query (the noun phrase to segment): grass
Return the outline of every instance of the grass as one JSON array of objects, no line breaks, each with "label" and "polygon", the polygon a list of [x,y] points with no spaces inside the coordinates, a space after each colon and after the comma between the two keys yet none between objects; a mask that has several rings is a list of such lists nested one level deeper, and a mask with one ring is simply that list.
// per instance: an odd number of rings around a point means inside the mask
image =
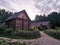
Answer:
[{"label": "grass", "polygon": [[55,26],[56,30],[60,30],[60,27],[56,27]]},{"label": "grass", "polygon": [[[39,37],[21,37],[21,36],[15,36],[15,35],[5,35],[5,34],[0,34],[0,37],[12,38],[11,39],[35,39]],[[39,36],[40,37],[40,36]]]},{"label": "grass", "polygon": [[20,36],[16,36],[4,34],[0,34],[0,37],[12,38],[13,39],[21,39],[21,37]]},{"label": "grass", "polygon": [[24,32],[24,30],[20,30],[20,33],[19,31],[15,33],[17,34],[11,35],[2,33],[1,35],[0,33],[0,37],[4,37],[14,39],[35,39],[40,37],[40,35],[39,31],[29,31],[25,30]]},{"label": "grass", "polygon": [[47,30],[44,32],[56,39],[60,40],[60,30],[58,30],[54,29],[56,30],[51,29],[53,30],[50,29],[48,30]]},{"label": "grass", "polygon": [[40,36],[39,30],[21,30],[17,29],[13,30],[12,28],[7,28],[6,25],[0,25],[0,37],[5,37],[15,39],[33,39],[41,37]]}]

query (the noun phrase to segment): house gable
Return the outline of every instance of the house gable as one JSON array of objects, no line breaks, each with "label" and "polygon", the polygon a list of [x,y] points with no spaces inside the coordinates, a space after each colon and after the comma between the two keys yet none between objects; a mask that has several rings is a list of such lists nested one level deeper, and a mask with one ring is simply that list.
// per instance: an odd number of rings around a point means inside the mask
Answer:
[{"label": "house gable", "polygon": [[5,20],[7,21],[13,19],[19,18],[23,19],[21,18],[30,20],[29,16],[28,15],[25,10],[21,10],[23,11],[17,12],[13,15],[12,15]]},{"label": "house gable", "polygon": [[23,12],[19,14],[16,18],[19,18],[28,20],[29,18],[27,14]]}]

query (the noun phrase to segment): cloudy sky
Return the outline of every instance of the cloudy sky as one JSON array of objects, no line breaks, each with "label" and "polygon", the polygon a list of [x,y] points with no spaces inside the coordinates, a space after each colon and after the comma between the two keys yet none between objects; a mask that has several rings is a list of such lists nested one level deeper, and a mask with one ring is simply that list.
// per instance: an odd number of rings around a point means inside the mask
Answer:
[{"label": "cloudy sky", "polygon": [[49,14],[51,12],[55,11],[59,12],[60,10],[60,0],[0,0],[0,7],[1,9],[5,9],[10,11],[17,12],[25,9],[31,19],[34,20],[35,16],[35,15],[39,14],[37,15],[45,14]]}]

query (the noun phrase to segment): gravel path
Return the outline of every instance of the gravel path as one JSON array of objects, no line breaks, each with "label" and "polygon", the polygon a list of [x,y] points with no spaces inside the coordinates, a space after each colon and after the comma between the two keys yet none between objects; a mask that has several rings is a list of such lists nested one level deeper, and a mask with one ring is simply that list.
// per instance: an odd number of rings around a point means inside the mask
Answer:
[{"label": "gravel path", "polygon": [[0,38],[0,39],[4,39],[12,42],[18,42],[23,43],[24,42],[28,45],[60,45],[60,40],[55,39],[51,37],[44,33],[45,32],[40,31],[41,37],[37,39],[23,40],[25,39],[12,39],[1,37]]},{"label": "gravel path", "polygon": [[41,41],[39,41],[41,45],[60,45],[60,40],[55,39],[49,36],[43,32],[39,32],[41,33],[41,38],[39,40]]}]

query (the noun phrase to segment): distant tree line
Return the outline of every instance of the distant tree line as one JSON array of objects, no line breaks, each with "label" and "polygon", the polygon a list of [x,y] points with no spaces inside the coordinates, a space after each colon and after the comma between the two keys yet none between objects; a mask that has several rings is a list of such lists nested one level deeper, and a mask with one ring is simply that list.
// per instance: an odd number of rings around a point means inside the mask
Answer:
[{"label": "distant tree line", "polygon": [[5,9],[0,9],[0,24],[4,23],[5,21],[9,16],[13,14],[13,12],[5,11]]},{"label": "distant tree line", "polygon": [[[49,21],[56,26],[60,26],[60,13],[54,12],[51,13],[47,15],[49,16],[42,15],[44,16],[40,15],[41,16],[36,15],[35,20],[36,21],[41,22],[45,21]],[[0,24],[4,23],[7,18],[12,15],[13,15],[13,12],[7,11],[4,9],[0,9]]]},{"label": "distant tree line", "polygon": [[42,15],[44,16],[40,15],[41,16],[36,15],[35,20],[36,21],[42,22],[43,21],[50,21],[53,25],[58,26],[60,26],[60,13],[54,12],[51,13],[47,15],[49,16]]}]

